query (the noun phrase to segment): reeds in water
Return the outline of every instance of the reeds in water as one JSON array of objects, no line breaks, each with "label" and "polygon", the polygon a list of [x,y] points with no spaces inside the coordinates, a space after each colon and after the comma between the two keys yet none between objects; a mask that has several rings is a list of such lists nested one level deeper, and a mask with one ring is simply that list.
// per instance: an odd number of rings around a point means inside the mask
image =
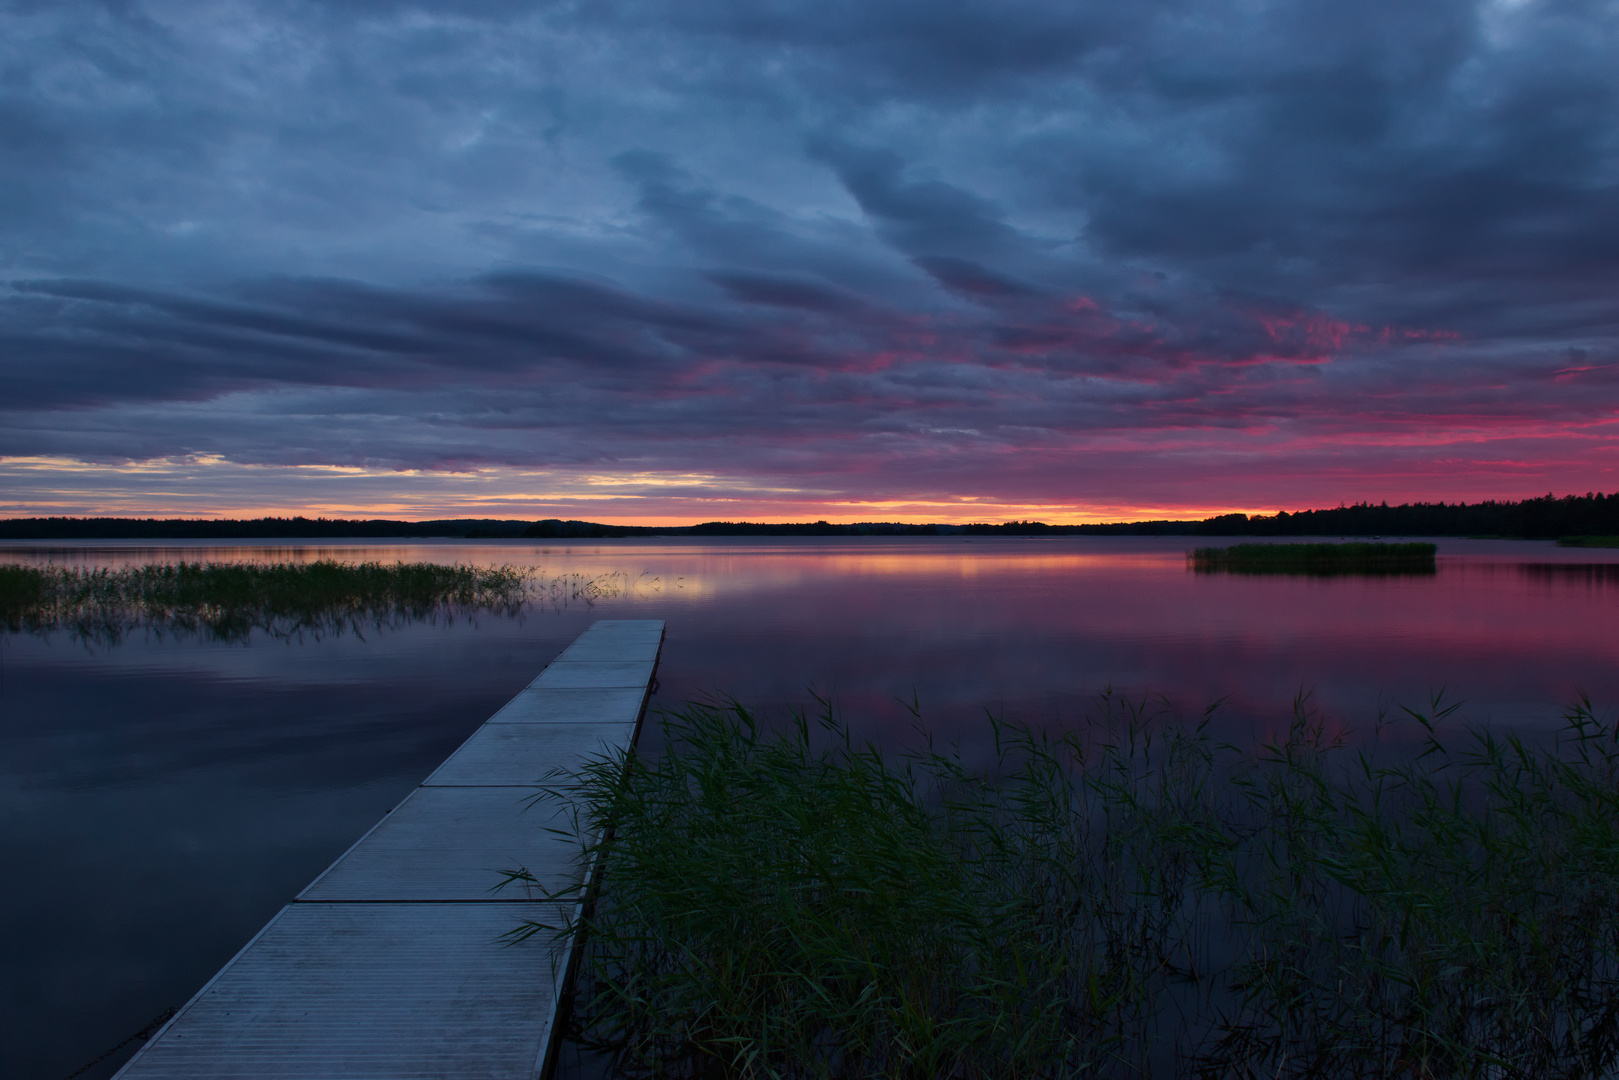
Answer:
[{"label": "reeds in water", "polygon": [[584,858],[606,857],[599,897],[579,927],[588,934],[575,1036],[613,1054],[620,1075],[708,1077],[1613,1077],[1619,1053],[1619,738],[1582,703],[1552,749],[1476,732],[1454,753],[1433,732],[1443,709],[1412,715],[1425,741],[1418,756],[1385,762],[1331,742],[1301,702],[1287,735],[1253,752],[1215,744],[1202,724],[1179,725],[1106,696],[1093,733],[1055,736],[998,723],[995,766],[969,770],[957,756],[928,752],[894,759],[859,744],[831,717],[768,731],[742,706],[695,705],[664,719],[668,750],[659,759],[602,760],[548,789],[577,811]]},{"label": "reeds in water", "polygon": [[1345,543],[1254,544],[1199,548],[1188,553],[1189,566],[1199,573],[1209,573],[1345,575],[1430,574],[1435,572],[1436,545],[1431,543],[1385,543],[1351,542]]},{"label": "reeds in water", "polygon": [[45,632],[64,628],[85,641],[114,642],[136,626],[226,640],[243,640],[256,630],[279,636],[352,630],[384,620],[423,618],[454,611],[515,610],[528,596],[528,576],[521,570],[421,563],[359,564],[317,561],[305,563],[176,563],[117,568],[0,565],[0,626],[11,632]]}]

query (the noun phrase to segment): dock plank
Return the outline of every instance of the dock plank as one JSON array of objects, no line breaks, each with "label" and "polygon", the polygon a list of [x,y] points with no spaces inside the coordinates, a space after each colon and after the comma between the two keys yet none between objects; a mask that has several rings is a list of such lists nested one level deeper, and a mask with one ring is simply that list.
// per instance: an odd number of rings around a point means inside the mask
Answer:
[{"label": "dock plank", "polygon": [[601,757],[630,744],[635,722],[626,720],[607,723],[554,723],[548,724],[486,723],[424,781],[424,786],[539,785],[554,769],[575,770],[589,759]]},{"label": "dock plank", "polygon": [[547,805],[525,810],[533,787],[424,786],[417,789],[369,833],[299,895],[303,901],[421,901],[444,900],[483,901],[502,898],[496,890],[508,871],[523,867],[539,875],[544,888],[562,888],[573,874],[577,845],[547,830],[567,824]]},{"label": "dock plank", "polygon": [[557,662],[598,662],[609,661],[632,662],[649,662],[657,656],[659,644],[656,638],[636,636],[629,638],[606,637],[593,639],[579,638],[557,658]]},{"label": "dock plank", "polygon": [[581,636],[593,639],[608,636],[648,635],[661,636],[665,630],[663,620],[600,620],[587,629]]},{"label": "dock plank", "polygon": [[656,661],[650,659],[643,661],[582,662],[559,661],[552,664],[531,684],[538,688],[608,688],[645,687],[651,678]]},{"label": "dock plank", "polygon": [[508,948],[499,938],[530,915],[533,904],[291,904],[119,1074],[121,1080],[267,1080],[451,1078],[498,1080],[533,1076],[548,1043],[557,994],[552,955],[539,936]]},{"label": "dock plank", "polygon": [[532,686],[519,694],[493,716],[488,723],[561,723],[634,721],[639,717],[645,696],[644,687],[596,688],[565,688]]}]

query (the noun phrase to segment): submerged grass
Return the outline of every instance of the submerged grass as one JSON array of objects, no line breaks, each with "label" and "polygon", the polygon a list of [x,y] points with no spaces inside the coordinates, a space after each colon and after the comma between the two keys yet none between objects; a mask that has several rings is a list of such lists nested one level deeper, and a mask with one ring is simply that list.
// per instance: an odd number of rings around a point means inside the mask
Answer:
[{"label": "submerged grass", "polygon": [[1582,702],[1552,749],[1475,732],[1454,752],[1434,734],[1444,706],[1413,716],[1424,741],[1419,754],[1388,761],[1334,744],[1300,701],[1288,733],[1253,753],[1215,744],[1202,723],[1184,726],[1107,695],[1090,737],[996,724],[998,759],[985,771],[934,751],[893,759],[854,741],[832,717],[768,731],[741,705],[694,705],[664,719],[669,750],[659,759],[600,760],[547,791],[576,810],[585,860],[606,856],[597,902],[558,936],[588,932],[575,1036],[613,1054],[620,1075],[706,1077],[971,1077],[1196,1075],[1212,1077],[1604,1077],[1619,1069],[1619,737]]},{"label": "submerged grass", "polygon": [[1188,553],[1188,562],[1195,571],[1207,573],[1413,574],[1432,574],[1435,570],[1436,545],[1431,543],[1384,543],[1350,542],[1346,543],[1252,544],[1199,548]]},{"label": "submerged grass", "polygon": [[88,641],[114,642],[136,626],[240,641],[256,630],[280,636],[353,630],[399,618],[422,618],[455,611],[514,610],[528,598],[528,577],[522,570],[422,563],[360,563],[318,562],[268,564],[200,563],[155,564],[122,568],[40,567],[0,564],[0,626],[11,632],[43,632],[63,628]]}]

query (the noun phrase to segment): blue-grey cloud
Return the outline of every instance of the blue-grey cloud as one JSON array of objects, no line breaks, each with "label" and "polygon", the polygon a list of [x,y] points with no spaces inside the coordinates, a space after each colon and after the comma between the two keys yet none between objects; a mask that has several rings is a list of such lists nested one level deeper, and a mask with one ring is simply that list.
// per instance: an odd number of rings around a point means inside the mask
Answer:
[{"label": "blue-grey cloud", "polygon": [[919,2],[197,4],[69,2],[8,7],[0,68],[0,455],[112,462],[192,456],[241,464],[699,472],[761,486],[819,485],[891,498],[913,488],[1058,500],[1152,484],[1206,501],[1210,482],[1253,492],[1233,469],[1187,469],[1186,459],[1274,462],[1305,502],[1344,495],[1344,477],[1422,477],[1423,495],[1444,496],[1445,477],[1533,475],[1533,488],[1599,486],[1609,474],[1619,328],[1619,13],[1595,0],[1444,0],[1438,4]]}]

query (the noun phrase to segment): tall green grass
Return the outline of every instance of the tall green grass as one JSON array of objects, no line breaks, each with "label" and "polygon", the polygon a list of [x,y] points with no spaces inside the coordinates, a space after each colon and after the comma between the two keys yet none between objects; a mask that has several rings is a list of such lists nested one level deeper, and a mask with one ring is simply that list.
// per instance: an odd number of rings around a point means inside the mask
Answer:
[{"label": "tall green grass", "polygon": [[659,758],[602,759],[547,790],[576,812],[583,859],[605,858],[597,902],[558,936],[588,933],[574,1036],[613,1055],[621,1075],[707,1077],[927,1077],[1125,1076],[1290,1077],[1595,1077],[1616,1075],[1619,1034],[1619,737],[1582,702],[1553,747],[1473,732],[1454,750],[1435,733],[1444,707],[1411,716],[1418,750],[1385,755],[1335,744],[1301,701],[1286,734],[1255,750],[1216,744],[1203,722],[1183,725],[1107,695],[1089,732],[1058,735],[997,723],[997,758],[986,770],[934,751],[893,758],[858,743],[831,717],[768,730],[740,705],[693,705],[664,719],[668,750]]},{"label": "tall green grass", "polygon": [[1201,548],[1188,552],[1188,562],[1195,571],[1205,573],[1304,573],[1320,575],[1358,574],[1430,574],[1435,572],[1436,545],[1431,543],[1349,543],[1249,544]]},{"label": "tall green grass", "polygon": [[66,630],[88,641],[112,642],[139,626],[224,640],[243,640],[256,630],[280,636],[360,630],[389,620],[431,617],[456,611],[515,610],[529,596],[528,576],[521,570],[421,563],[358,563],[318,562],[269,564],[203,563],[154,564],[121,568],[0,565],[0,625],[10,632]]}]

